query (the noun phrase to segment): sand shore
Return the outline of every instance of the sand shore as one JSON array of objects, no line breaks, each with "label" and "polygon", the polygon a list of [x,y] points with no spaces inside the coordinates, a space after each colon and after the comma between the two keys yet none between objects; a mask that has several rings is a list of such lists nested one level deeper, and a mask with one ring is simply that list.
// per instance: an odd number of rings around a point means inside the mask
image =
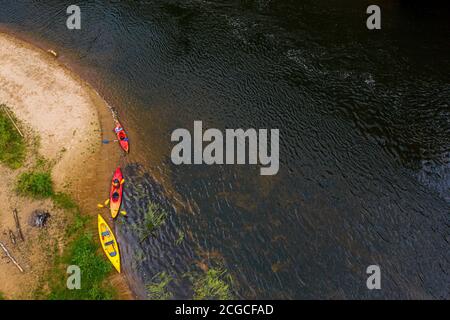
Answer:
[{"label": "sand shore", "polygon": [[[108,182],[111,174],[118,162],[120,152],[116,144],[102,145],[102,127],[108,132],[112,127],[112,118],[106,103],[94,90],[65,67],[53,56],[45,51],[6,34],[0,32],[0,104],[6,104],[23,124],[26,129],[25,135],[40,137],[39,154],[54,164],[52,174],[56,190],[70,193],[84,212],[97,215],[96,204],[107,197]],[[49,263],[46,246],[56,245],[61,252],[64,245],[63,235],[58,230],[63,228],[64,220],[63,213],[52,207],[49,200],[36,201],[16,196],[13,187],[17,176],[22,170],[12,170],[0,165],[0,175],[2,179],[0,190],[0,241],[10,244],[7,230],[15,228],[12,210],[17,208],[25,235],[26,242],[15,246],[11,245],[13,253],[24,266],[25,273],[22,273],[0,253],[0,291],[8,298],[31,298],[32,289]],[[38,208],[51,209],[52,221],[44,236],[41,231],[28,225],[29,217],[32,211]],[[123,277],[114,277],[113,281],[119,286],[122,299],[129,297]],[[55,243],[37,240],[43,237],[53,238]]]}]

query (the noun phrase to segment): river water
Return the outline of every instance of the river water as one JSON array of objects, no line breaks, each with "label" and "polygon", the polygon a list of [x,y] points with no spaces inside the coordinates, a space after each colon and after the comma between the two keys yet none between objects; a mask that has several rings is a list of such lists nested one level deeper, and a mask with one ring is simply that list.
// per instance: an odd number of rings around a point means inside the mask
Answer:
[{"label": "river water", "polygon": [[[165,272],[174,279],[169,286],[174,298],[191,298],[192,289],[187,275],[216,266],[224,267],[232,277],[232,293],[239,298],[450,298],[450,223],[450,8],[445,2],[330,0],[152,1],[78,1],[82,11],[82,31],[70,31],[65,26],[67,1],[0,0],[0,26],[46,47],[56,48],[62,61],[91,83],[116,111],[130,134],[131,155],[121,160],[127,180],[125,199],[128,218],[120,217],[116,224],[123,256],[125,273],[134,292],[141,298],[147,298],[146,286],[158,272]],[[177,128],[193,129],[193,120],[202,120],[205,128],[280,128],[280,172],[274,176],[260,176],[258,166],[175,166],[170,162],[171,132]],[[150,201],[161,205],[168,213],[166,223],[153,235],[142,241],[137,234]],[[365,25],[367,5],[376,3],[382,7],[382,31],[368,31]],[[366,267],[373,264],[380,265],[382,273],[382,290],[366,290]]]}]

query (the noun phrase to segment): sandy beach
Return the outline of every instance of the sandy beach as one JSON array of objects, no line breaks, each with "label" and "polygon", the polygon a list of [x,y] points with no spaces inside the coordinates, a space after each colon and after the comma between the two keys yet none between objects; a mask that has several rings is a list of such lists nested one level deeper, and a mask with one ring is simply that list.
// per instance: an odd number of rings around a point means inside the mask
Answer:
[{"label": "sandy beach", "polygon": [[[53,164],[52,174],[55,190],[69,193],[78,203],[84,213],[97,215],[96,204],[107,197],[108,180],[119,159],[119,150],[115,144],[102,145],[102,128],[109,132],[112,127],[112,117],[106,103],[94,90],[65,67],[53,56],[41,48],[38,48],[9,35],[0,32],[0,104],[6,104],[22,123],[25,137],[39,136],[38,154]],[[64,212],[55,208],[49,200],[33,200],[17,196],[14,186],[17,176],[33,163],[33,158],[27,160],[23,168],[12,170],[0,164],[0,175],[2,179],[2,186],[0,190],[0,241],[8,245],[16,258],[23,266],[26,272],[22,273],[0,252],[0,291],[8,298],[28,299],[51,259],[50,248],[56,247],[61,253],[64,249],[64,235],[61,231],[66,223]],[[51,212],[50,223],[45,230],[34,228],[29,225],[30,214],[36,209],[44,209]],[[12,209],[17,209],[26,241],[12,245],[8,236],[8,230],[14,230],[15,224]],[[111,279],[118,286],[121,298],[129,297],[124,278],[115,276]]]}]

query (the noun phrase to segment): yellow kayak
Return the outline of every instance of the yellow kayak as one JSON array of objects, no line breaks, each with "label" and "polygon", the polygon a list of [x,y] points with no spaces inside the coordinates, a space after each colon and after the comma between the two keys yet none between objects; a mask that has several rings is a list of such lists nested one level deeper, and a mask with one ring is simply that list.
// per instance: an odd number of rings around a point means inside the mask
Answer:
[{"label": "yellow kayak", "polygon": [[101,215],[98,215],[98,228],[100,240],[104,251],[110,261],[119,273],[121,272],[120,257],[118,245],[115,237],[111,229],[102,217]]}]

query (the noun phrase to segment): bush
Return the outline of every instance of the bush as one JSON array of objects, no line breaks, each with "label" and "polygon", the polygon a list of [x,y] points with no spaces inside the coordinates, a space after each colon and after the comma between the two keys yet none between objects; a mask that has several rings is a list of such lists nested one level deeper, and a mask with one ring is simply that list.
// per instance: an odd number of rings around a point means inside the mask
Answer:
[{"label": "bush", "polygon": [[54,194],[53,190],[53,186],[51,176],[49,172],[28,172],[20,174],[18,181],[17,188],[19,193],[26,196],[30,196],[34,198],[46,198],[50,197]]},{"label": "bush", "polygon": [[26,145],[24,140],[15,127],[5,110],[6,107],[4,105],[0,105],[0,161],[4,163],[7,166],[13,169],[16,169],[22,166],[25,158],[26,149]]}]

